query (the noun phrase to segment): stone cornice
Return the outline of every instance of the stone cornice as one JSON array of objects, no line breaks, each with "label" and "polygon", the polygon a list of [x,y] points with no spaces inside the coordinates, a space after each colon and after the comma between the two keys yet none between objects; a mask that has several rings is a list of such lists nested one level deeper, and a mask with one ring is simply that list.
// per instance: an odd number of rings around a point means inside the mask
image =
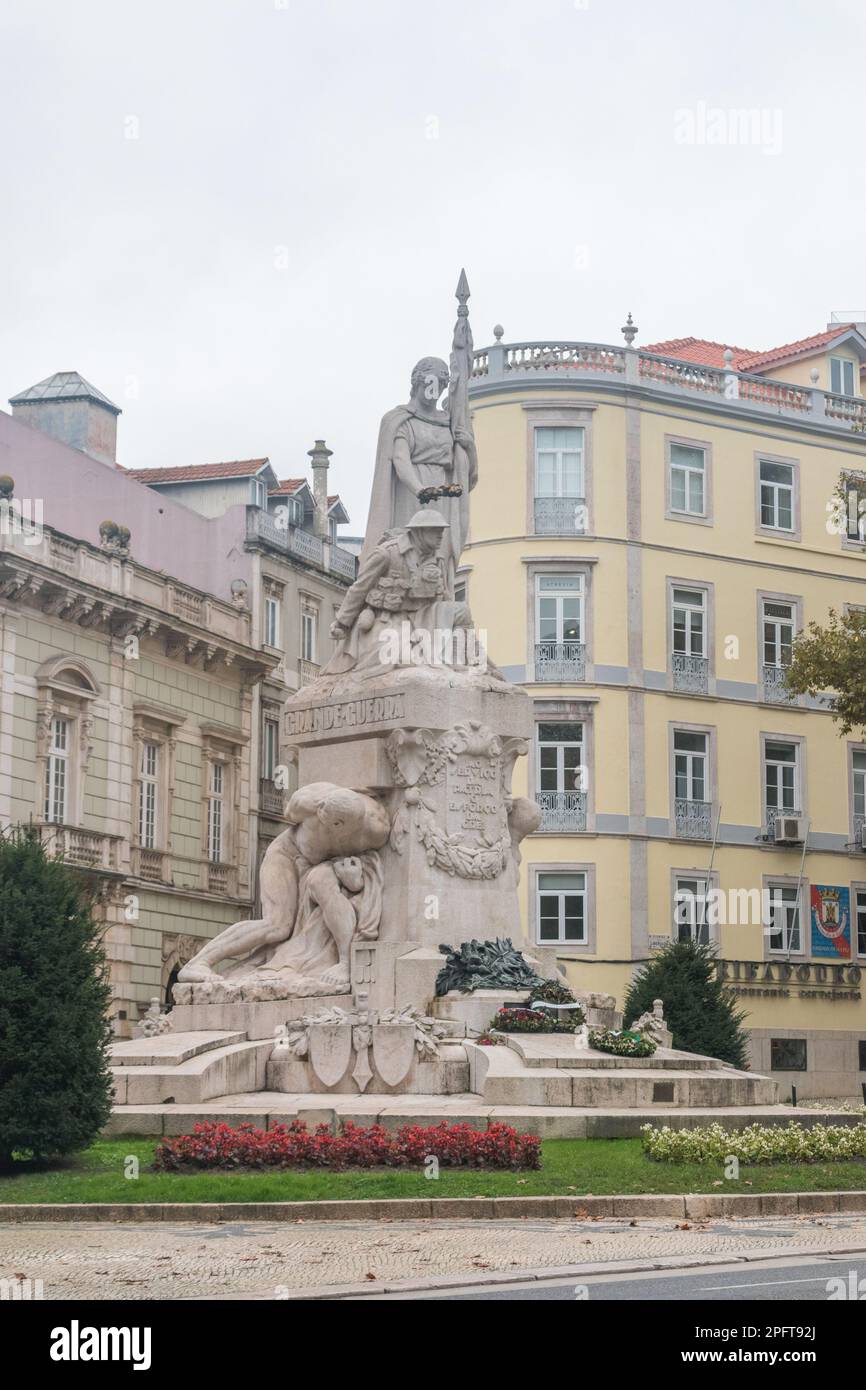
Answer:
[{"label": "stone cornice", "polygon": [[23,547],[0,552],[0,602],[33,607],[48,615],[87,629],[100,630],[109,637],[125,640],[131,637],[155,639],[163,643],[167,655],[208,671],[236,666],[244,681],[255,682],[269,673],[277,663],[277,659],[242,642],[215,633],[208,627],[151,605],[134,596],[105,590],[76,576],[70,576],[30,555]]}]

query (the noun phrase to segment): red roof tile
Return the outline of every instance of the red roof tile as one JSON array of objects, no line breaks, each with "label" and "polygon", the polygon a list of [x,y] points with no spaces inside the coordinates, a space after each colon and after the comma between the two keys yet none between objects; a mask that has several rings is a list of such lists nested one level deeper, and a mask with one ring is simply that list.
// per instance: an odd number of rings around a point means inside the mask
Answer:
[{"label": "red roof tile", "polygon": [[823,347],[857,327],[853,324],[835,324],[833,328],[800,340],[760,353],[753,354],[749,362],[749,369],[792,358]]},{"label": "red roof tile", "polygon": [[267,458],[249,460],[239,460],[210,464],[149,468],[127,470],[129,476],[145,483],[206,480],[224,478],[253,476],[270,462]]},{"label": "red roof tile", "polygon": [[307,482],[303,477],[299,479],[287,479],[279,480],[276,486],[272,486],[269,490],[269,496],[290,494],[296,491]]},{"label": "red roof tile", "polygon": [[768,350],[758,351],[694,337],[679,338],[642,346],[644,351],[715,368],[722,368],[726,365],[724,355],[729,346],[733,355],[731,362],[733,369],[746,372],[760,369],[775,363],[780,363],[822,348],[857,326],[853,324],[839,324],[830,329],[803,339]]},{"label": "red roof tile", "polygon": [[[643,351],[707,366],[722,368],[725,364],[724,355],[729,345],[693,337],[684,337],[641,346]],[[732,347],[733,357],[733,366],[738,366],[739,357],[750,357],[754,355],[751,349]]]}]

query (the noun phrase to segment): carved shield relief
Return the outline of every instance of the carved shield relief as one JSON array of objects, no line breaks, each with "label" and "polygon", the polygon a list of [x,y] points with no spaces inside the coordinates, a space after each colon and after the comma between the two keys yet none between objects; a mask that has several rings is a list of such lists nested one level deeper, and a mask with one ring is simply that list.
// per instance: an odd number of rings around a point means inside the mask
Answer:
[{"label": "carved shield relief", "polygon": [[376,1070],[386,1085],[393,1086],[398,1084],[408,1075],[415,1053],[415,1028],[413,1024],[392,1024],[380,1023],[373,1029],[372,1048],[373,1059]]},{"label": "carved shield relief", "polygon": [[329,1087],[338,1084],[348,1070],[352,1052],[352,1027],[347,1023],[317,1025],[309,1029],[309,1059],[315,1074],[322,1084]]}]

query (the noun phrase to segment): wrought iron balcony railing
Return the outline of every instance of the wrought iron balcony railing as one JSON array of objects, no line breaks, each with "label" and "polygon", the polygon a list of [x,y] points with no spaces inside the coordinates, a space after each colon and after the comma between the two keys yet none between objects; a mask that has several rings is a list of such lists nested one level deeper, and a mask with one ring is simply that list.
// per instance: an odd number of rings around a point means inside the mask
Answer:
[{"label": "wrought iron balcony railing", "polygon": [[565,683],[585,681],[585,644],[577,641],[565,641],[563,642],[541,642],[535,644],[535,681],[541,683],[548,682]]},{"label": "wrought iron balcony railing", "polygon": [[712,803],[682,798],[675,798],[675,829],[677,837],[703,840],[712,838]]},{"label": "wrought iron balcony railing", "polygon": [[586,831],[586,793],[581,791],[536,791],[535,799],[542,812],[542,819],[539,829],[543,832],[576,833]]},{"label": "wrought iron balcony railing", "polygon": [[763,669],[763,684],[764,700],[768,702],[789,704],[796,701],[797,696],[788,690],[786,678],[788,667],[764,664]]},{"label": "wrought iron balcony railing", "polygon": [[708,690],[708,677],[709,663],[708,658],[678,653],[672,653],[672,667],[673,689],[683,693],[706,694]]}]

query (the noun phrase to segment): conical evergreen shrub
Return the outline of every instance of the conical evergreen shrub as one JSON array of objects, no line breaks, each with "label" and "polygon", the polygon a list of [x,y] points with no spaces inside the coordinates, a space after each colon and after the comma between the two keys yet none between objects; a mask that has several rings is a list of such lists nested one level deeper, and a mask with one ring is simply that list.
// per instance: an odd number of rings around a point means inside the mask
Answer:
[{"label": "conical evergreen shrub", "polygon": [[29,830],[19,829],[0,834],[0,1165],[10,1167],[16,1155],[38,1158],[64,1154],[89,1145],[111,1114],[111,1086],[107,1050],[110,1039],[108,1012],[110,995],[105,958],[92,910],[92,888],[80,871],[48,857],[39,841]]},{"label": "conical evergreen shrub", "polygon": [[747,1041],[742,1025],[746,1014],[739,1008],[734,990],[716,976],[714,951],[706,945],[686,940],[672,942],[660,951],[644,966],[631,983],[624,1004],[623,1015],[626,1026],[653,1007],[653,999],[662,998],[666,1023],[672,1034],[673,1047],[718,1059],[743,1068],[747,1062]]}]

